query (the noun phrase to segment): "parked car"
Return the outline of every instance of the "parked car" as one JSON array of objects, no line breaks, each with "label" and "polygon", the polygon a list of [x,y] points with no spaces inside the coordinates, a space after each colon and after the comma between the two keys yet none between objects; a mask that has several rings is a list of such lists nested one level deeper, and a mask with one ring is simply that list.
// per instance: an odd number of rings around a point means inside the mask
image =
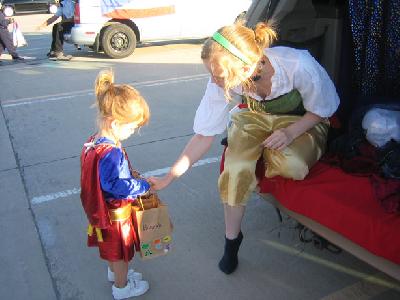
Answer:
[{"label": "parked car", "polygon": [[252,0],[217,0],[190,1],[178,0],[160,1],[138,0],[134,1],[124,0],[117,1],[107,0],[77,0],[75,10],[75,24],[70,35],[66,35],[66,41],[74,44],[88,46],[97,51],[103,51],[111,58],[122,58],[131,55],[135,50],[137,43],[147,41],[204,38],[210,36],[219,27],[234,22],[236,18],[250,7]]},{"label": "parked car", "polygon": [[59,0],[3,0],[3,11],[6,16],[9,17],[13,16],[14,14],[25,13],[33,13],[44,12],[54,14],[57,10]]}]

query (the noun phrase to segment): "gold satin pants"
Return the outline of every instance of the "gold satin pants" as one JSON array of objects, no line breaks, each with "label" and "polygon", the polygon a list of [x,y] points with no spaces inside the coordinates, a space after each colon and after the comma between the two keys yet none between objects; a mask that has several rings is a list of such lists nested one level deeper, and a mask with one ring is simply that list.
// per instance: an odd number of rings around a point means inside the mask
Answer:
[{"label": "gold satin pants", "polygon": [[219,189],[222,202],[234,206],[246,204],[250,195],[254,190],[257,184],[255,173],[256,166],[258,159],[262,156],[265,166],[265,177],[270,178],[279,175],[286,178],[291,178],[295,180],[302,180],[308,173],[310,168],[320,159],[326,148],[326,143],[329,124],[328,121],[321,122],[297,138],[282,151],[267,149],[260,144],[275,130],[286,127],[300,119],[302,116],[290,115],[277,115],[248,111],[243,111],[233,115],[231,119],[232,123],[228,129],[228,147],[225,153],[224,171],[220,175],[218,182]]}]

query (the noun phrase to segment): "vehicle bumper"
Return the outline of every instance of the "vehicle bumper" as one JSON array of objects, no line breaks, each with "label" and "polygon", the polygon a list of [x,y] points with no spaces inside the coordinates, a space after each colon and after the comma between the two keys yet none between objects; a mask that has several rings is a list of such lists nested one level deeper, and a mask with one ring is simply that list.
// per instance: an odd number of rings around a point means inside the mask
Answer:
[{"label": "vehicle bumper", "polygon": [[90,46],[94,44],[95,44],[97,34],[100,32],[99,26],[91,25],[84,24],[86,25],[76,25],[71,29],[71,33],[69,34],[65,34],[64,37],[65,42],[73,44],[84,45]]}]

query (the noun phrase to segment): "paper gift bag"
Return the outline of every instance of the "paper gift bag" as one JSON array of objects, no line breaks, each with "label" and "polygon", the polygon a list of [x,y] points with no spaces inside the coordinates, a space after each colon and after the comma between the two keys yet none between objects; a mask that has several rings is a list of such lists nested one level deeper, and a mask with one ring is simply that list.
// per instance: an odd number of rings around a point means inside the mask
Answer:
[{"label": "paper gift bag", "polygon": [[168,254],[171,248],[172,236],[172,226],[169,215],[167,206],[160,201],[158,207],[140,210],[135,210],[136,218],[138,226],[138,231],[140,242],[140,251],[142,259],[148,259]]}]

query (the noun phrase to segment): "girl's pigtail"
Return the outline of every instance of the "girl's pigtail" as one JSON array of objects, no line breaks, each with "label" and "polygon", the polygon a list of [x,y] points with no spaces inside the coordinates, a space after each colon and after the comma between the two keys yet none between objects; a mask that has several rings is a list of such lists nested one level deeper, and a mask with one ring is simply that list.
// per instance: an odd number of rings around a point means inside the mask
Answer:
[{"label": "girl's pigtail", "polygon": [[255,39],[260,49],[263,49],[269,47],[277,38],[277,34],[274,28],[273,27],[272,23],[269,23],[259,22],[256,26],[254,30],[255,35]]},{"label": "girl's pigtail", "polygon": [[95,92],[97,99],[102,98],[107,91],[111,88],[112,88],[114,81],[114,73],[110,70],[104,70],[99,73],[99,74],[96,79],[95,84]]}]

